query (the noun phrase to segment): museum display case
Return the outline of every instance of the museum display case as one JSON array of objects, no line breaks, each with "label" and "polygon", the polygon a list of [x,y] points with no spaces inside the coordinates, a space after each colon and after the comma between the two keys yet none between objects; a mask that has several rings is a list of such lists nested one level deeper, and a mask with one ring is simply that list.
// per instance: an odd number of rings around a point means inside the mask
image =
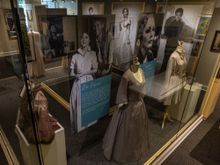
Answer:
[{"label": "museum display case", "polygon": [[[5,55],[7,51],[17,51],[18,55],[11,58],[12,67],[18,78],[24,82],[18,87],[22,104],[17,106],[17,120],[14,126],[21,153],[21,161],[27,164],[34,162],[38,164],[107,164],[112,163],[151,164],[160,154],[195,122],[204,115],[204,108],[206,107],[214,77],[216,76],[219,65],[220,39],[218,15],[220,11],[220,5],[214,0],[207,1],[203,0],[190,1],[172,0],[126,0],[122,1],[110,0],[85,0],[81,1],[73,0],[10,0],[5,7],[2,0],[1,8],[1,16],[5,19],[1,23],[4,28],[4,39],[0,45],[0,51]],[[21,60],[20,64],[15,60]]]}]

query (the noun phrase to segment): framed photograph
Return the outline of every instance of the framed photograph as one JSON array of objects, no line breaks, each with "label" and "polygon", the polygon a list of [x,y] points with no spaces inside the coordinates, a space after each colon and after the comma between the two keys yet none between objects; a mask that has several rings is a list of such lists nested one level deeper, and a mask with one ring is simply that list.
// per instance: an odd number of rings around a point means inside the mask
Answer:
[{"label": "framed photograph", "polygon": [[63,16],[53,15],[55,16],[40,16],[40,28],[42,43],[42,49],[44,54],[44,58],[47,59],[59,57],[65,55],[64,52],[64,41],[63,22]]},{"label": "framed photograph", "polygon": [[206,35],[207,34],[209,25],[211,20],[211,16],[202,16],[199,18],[198,27],[197,25],[196,35],[195,37],[199,39],[204,39],[204,38]]},{"label": "framed photograph", "polygon": [[191,51],[191,56],[197,57],[201,54],[201,50],[203,45],[203,41],[197,40],[193,42],[192,53]]},{"label": "framed photograph", "polygon": [[213,41],[211,47],[210,51],[213,52],[219,53],[220,51],[220,31],[216,31]]},{"label": "framed photograph", "polygon": [[104,15],[104,2],[91,2],[93,3],[89,2],[83,2],[82,5],[82,15]]},{"label": "framed photograph", "polygon": [[112,10],[111,15],[115,15],[115,19],[114,34],[114,43],[112,44],[114,48],[113,55],[113,66],[122,70],[127,70],[132,62],[134,53],[135,45],[135,41],[138,28],[138,23],[139,15],[144,12],[145,3],[143,2],[112,2]]},{"label": "framed photograph", "polygon": [[10,9],[6,9],[4,10],[4,14],[5,22],[7,27],[7,31],[9,39],[16,39],[17,37],[16,29],[15,27],[15,23],[13,19],[12,11]]}]

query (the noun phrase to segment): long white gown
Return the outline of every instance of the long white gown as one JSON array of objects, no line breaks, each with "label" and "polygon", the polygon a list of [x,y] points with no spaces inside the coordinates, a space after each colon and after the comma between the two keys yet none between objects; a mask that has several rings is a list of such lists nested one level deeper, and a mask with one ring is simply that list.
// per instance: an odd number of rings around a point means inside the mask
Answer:
[{"label": "long white gown", "polygon": [[180,53],[176,51],[174,51],[171,55],[169,59],[165,75],[165,92],[167,93],[168,97],[166,97],[164,101],[164,105],[166,105],[177,104],[180,100],[182,88],[186,85],[186,71],[187,61],[185,55]]}]

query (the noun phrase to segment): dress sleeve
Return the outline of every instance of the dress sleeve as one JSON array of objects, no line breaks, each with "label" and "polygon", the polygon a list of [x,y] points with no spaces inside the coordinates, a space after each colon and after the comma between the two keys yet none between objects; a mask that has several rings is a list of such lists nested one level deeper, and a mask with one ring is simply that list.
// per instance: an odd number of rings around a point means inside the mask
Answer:
[{"label": "dress sleeve", "polygon": [[174,70],[175,61],[174,57],[171,57],[168,62],[165,74],[165,88],[167,88],[168,87],[170,82],[170,78],[172,74],[173,68]]},{"label": "dress sleeve", "polygon": [[128,87],[128,79],[123,75],[121,80],[119,86],[116,99],[116,103],[117,105],[120,104],[126,104],[128,101],[127,93]]}]

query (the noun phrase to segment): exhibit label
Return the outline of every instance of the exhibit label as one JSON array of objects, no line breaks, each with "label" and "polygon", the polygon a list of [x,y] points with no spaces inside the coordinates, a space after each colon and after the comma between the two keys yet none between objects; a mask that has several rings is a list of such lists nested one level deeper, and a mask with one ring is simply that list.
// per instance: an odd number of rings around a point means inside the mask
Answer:
[{"label": "exhibit label", "polygon": [[111,79],[111,78],[110,74],[109,76],[107,76],[100,78],[81,84],[81,127],[86,127],[97,120],[104,116],[108,113],[110,100]]}]

